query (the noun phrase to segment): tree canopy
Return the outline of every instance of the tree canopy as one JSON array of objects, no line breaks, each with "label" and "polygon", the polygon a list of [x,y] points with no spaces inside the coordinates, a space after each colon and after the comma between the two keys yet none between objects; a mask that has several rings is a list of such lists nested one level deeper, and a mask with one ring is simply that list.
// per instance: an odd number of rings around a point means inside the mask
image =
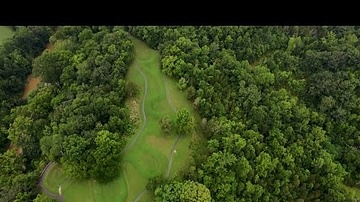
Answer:
[{"label": "tree canopy", "polygon": [[[357,187],[360,183],[360,124],[360,87],[359,76],[360,48],[359,44],[360,30],[357,26],[154,26],[130,26],[126,27],[108,26],[62,26],[58,27],[36,26],[16,26],[14,37],[0,45],[0,201],[47,201],[37,192],[36,183],[43,167],[51,160],[62,164],[66,174],[74,178],[85,179],[92,178],[104,183],[113,180],[119,173],[120,154],[126,143],[125,137],[134,133],[134,127],[124,103],[126,97],[136,96],[139,92],[134,84],[125,81],[126,70],[133,59],[133,45],[127,34],[141,39],[160,52],[162,72],[178,81],[178,89],[183,91],[202,119],[201,128],[196,126],[195,120],[188,110],[180,109],[173,124],[165,116],[159,123],[166,134],[173,128],[181,135],[192,135],[196,129],[201,129],[206,140],[198,144],[193,141],[190,165],[174,179],[163,181],[159,178],[152,179],[148,186],[154,194],[157,201],[349,201],[355,200],[344,187],[349,186]],[[42,84],[25,100],[19,99],[27,77],[31,73],[42,78]],[[48,41],[52,48],[44,51]],[[10,142],[17,147],[10,147]]]},{"label": "tree canopy", "polygon": [[100,29],[93,27],[65,27],[60,28],[52,37],[53,48],[34,60],[34,73],[42,77],[51,87],[56,89],[56,94],[49,100],[51,111],[47,114],[50,120],[48,124],[44,126],[40,140],[40,147],[42,152],[49,159],[62,164],[66,174],[73,177],[84,179],[92,178],[102,182],[110,181],[119,174],[120,153],[125,145],[125,136],[132,134],[132,127],[129,117],[129,113],[124,104],[127,92],[125,78],[126,70],[132,58],[132,44],[127,35],[122,29],[105,27]]},{"label": "tree canopy", "polygon": [[155,193],[155,201],[161,202],[159,201],[180,202],[209,202],[211,201],[211,197],[209,189],[204,185],[197,182],[189,181],[182,182],[174,181],[173,182],[163,185],[157,188],[154,193]]},{"label": "tree canopy", "polygon": [[[146,42],[161,53],[161,66],[164,73],[178,80],[179,89],[186,89],[188,98],[205,121],[202,128],[207,140],[206,152],[195,152],[200,150],[193,147],[193,157],[195,161],[185,173],[183,178],[204,184],[210,191],[211,198],[217,201],[341,201],[351,200],[343,185],[354,186],[360,182],[359,167],[360,142],[357,122],[359,114],[359,72],[357,68],[360,50],[358,43],[360,32],[359,27],[341,26],[290,26],[264,26],[260,27],[250,26],[173,26],[169,27],[153,26],[130,26],[125,28],[132,34]],[[177,122],[177,130],[184,132],[181,120]]]},{"label": "tree canopy", "polygon": [[[121,27],[90,27],[86,26],[34,27],[17,27],[15,35],[13,39],[3,44],[0,49],[1,103],[1,113],[0,132],[2,151],[0,155],[0,201],[46,201],[43,196],[38,194],[37,182],[42,170],[49,161],[61,163],[67,175],[74,178],[87,179],[91,178],[103,183],[113,180],[119,173],[120,154],[126,143],[124,137],[134,133],[128,110],[125,106],[124,102],[129,89],[126,85],[125,78],[126,71],[133,57],[132,48],[132,42],[128,39],[128,35]],[[31,68],[35,76],[41,77],[41,82],[37,89],[31,93],[26,100],[19,100],[27,77],[31,72]],[[49,40],[51,48],[45,50],[45,45]],[[10,141],[14,147],[7,150]],[[130,89],[132,95],[136,93],[136,89]]]},{"label": "tree canopy", "polygon": [[[48,106],[46,102],[51,94],[50,88],[35,98],[32,104],[26,104],[27,100],[22,100],[21,96],[28,76],[31,72],[33,59],[37,57],[45,48],[50,36],[54,32],[54,28],[45,26],[17,26],[13,37],[0,45],[0,201],[30,201],[36,197],[38,190],[36,186],[36,182],[42,167],[39,163],[40,152],[37,141],[44,124],[48,122],[44,113],[48,113]],[[20,115],[19,111],[23,111]]]},{"label": "tree canopy", "polygon": [[194,119],[189,112],[185,109],[180,109],[182,110],[177,111],[176,116],[176,124],[175,124],[177,132],[180,135],[191,135],[194,131],[195,123]]}]

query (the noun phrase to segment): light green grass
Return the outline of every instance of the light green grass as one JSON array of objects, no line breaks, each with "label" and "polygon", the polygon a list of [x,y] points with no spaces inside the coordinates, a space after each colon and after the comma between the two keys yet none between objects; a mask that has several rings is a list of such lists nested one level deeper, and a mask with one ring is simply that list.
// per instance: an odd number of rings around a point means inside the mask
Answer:
[{"label": "light green grass", "polygon": [[[64,175],[60,166],[55,165],[45,177],[44,182],[44,186],[50,191],[54,193],[58,193],[59,186],[63,187],[62,188],[62,194],[66,201],[82,201],[86,202],[99,201],[125,201],[126,199],[127,188],[126,184],[121,185],[122,181],[118,180],[105,184],[99,184],[93,180],[83,181],[76,181],[68,178]],[[123,187],[126,189],[119,190],[119,187]]]},{"label": "light green grass", "polygon": [[[129,185],[127,201],[133,201],[145,188],[148,178],[158,175],[165,175],[167,168],[170,154],[170,150],[177,137],[174,133],[168,137],[161,133],[159,122],[164,115],[167,115],[174,120],[175,115],[167,101],[165,83],[160,68],[160,57],[158,53],[150,49],[143,43],[138,40],[134,39],[135,48],[135,52],[137,63],[144,73],[148,82],[148,93],[145,102],[145,112],[147,116],[147,124],[143,132],[137,141],[124,157],[124,161],[128,162],[134,166],[133,173],[138,172],[134,175],[129,174],[128,179],[134,183]],[[189,147],[190,137],[186,137],[180,142],[179,147],[182,152],[177,152],[176,157],[179,156],[183,158],[178,159],[174,157],[173,165],[171,175],[174,175],[176,171],[187,163],[189,155]],[[144,86],[141,76],[133,63],[128,72],[127,79],[135,82],[140,86]],[[142,201],[153,201],[152,193],[148,193],[143,196]],[[185,96],[183,106],[187,105]]]},{"label": "light green grass", "polygon": [[14,33],[11,29],[10,27],[6,26],[0,26],[0,45],[7,39],[11,38],[14,34]]},{"label": "light green grass", "polygon": [[[51,170],[51,172],[48,172],[46,176],[45,174],[44,186],[48,188],[49,191],[54,193],[58,193],[58,187],[61,185],[65,185],[70,183],[71,181],[69,178],[65,177],[60,166],[59,165],[55,165]],[[63,189],[62,191],[64,191]]]},{"label": "light green grass", "polygon": [[[62,187],[64,197],[67,202],[78,201],[93,201],[106,202],[121,201],[133,202],[138,195],[145,189],[148,179],[157,175],[165,175],[168,165],[171,147],[177,137],[174,133],[169,136],[162,135],[159,121],[164,115],[168,115],[171,119],[175,120],[175,115],[167,101],[165,83],[160,68],[160,55],[146,46],[143,42],[133,39],[135,46],[135,52],[136,62],[129,67],[126,79],[132,81],[141,87],[141,91],[138,102],[140,111],[143,97],[144,87],[144,81],[142,76],[136,68],[137,63],[144,73],[148,82],[148,92],[145,101],[145,111],[147,118],[147,123],[143,132],[131,148],[123,155],[122,159],[121,176],[109,184],[101,185],[93,181],[78,182],[68,183],[67,187]],[[176,147],[177,152],[174,156],[171,172],[169,178],[173,176],[185,166],[189,161],[190,151],[189,146],[191,137],[183,137]],[[185,108],[191,111],[191,104],[186,100],[186,96],[178,90],[175,81],[168,79],[169,91],[172,100],[176,109]],[[65,178],[61,172],[52,169],[45,179],[44,185],[51,190],[57,190],[59,184],[63,182]],[[140,201],[154,201],[153,194],[149,192],[144,195]],[[142,119],[141,124],[144,124]]]}]

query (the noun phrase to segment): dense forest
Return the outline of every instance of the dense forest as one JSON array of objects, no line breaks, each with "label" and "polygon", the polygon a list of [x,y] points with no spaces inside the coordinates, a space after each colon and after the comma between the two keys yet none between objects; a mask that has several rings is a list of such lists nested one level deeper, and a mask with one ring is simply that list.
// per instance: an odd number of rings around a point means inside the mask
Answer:
[{"label": "dense forest", "polygon": [[[192,141],[191,164],[175,178],[165,180],[160,177],[151,178],[147,187],[154,195],[156,201],[351,201],[355,199],[345,187],[360,187],[360,181],[360,79],[359,63],[360,59],[360,27],[288,26],[183,26],[179,27],[143,26],[114,27],[110,26],[63,26],[57,27],[35,26],[15,27],[15,36],[0,46],[0,201],[48,201],[39,191],[37,182],[43,168],[51,161],[59,163],[68,176],[78,179],[94,179],[102,183],[107,183],[119,175],[121,153],[125,146],[127,136],[134,134],[135,124],[130,118],[129,110],[125,105],[125,99],[136,91],[132,83],[124,80],[129,65],[133,59],[133,44],[129,38],[130,34],[144,41],[152,48],[160,52],[162,72],[178,81],[179,90],[184,91],[202,119],[199,123],[195,123],[187,110],[178,111],[175,127],[178,134],[188,135],[194,130],[201,130],[206,141]],[[25,100],[20,99],[27,77],[30,73],[41,78],[41,85]],[[169,133],[172,126],[167,116],[160,121],[164,133]],[[45,49],[47,43],[51,44],[52,49]],[[11,150],[10,143],[16,146]],[[20,154],[16,148],[23,149]]]},{"label": "dense forest", "polygon": [[[35,114],[43,114],[48,117],[47,122],[42,124],[42,137],[38,137],[41,150],[49,160],[60,162],[67,175],[77,178],[84,179],[92,178],[104,182],[111,180],[119,174],[120,153],[125,144],[125,136],[131,134],[132,130],[128,112],[124,105],[124,101],[126,97],[125,88],[125,76],[127,68],[132,59],[132,44],[127,35],[122,29],[112,29],[105,27],[96,28],[66,27],[59,30],[50,38],[50,42],[54,45],[53,49],[46,52],[34,60],[34,66],[33,73],[40,76],[48,85],[36,94],[36,98],[42,95],[44,111]],[[16,119],[21,119],[29,116],[23,113],[27,110],[21,109]],[[38,116],[38,120],[45,118]],[[15,127],[16,118],[13,125]]]},{"label": "dense forest", "polygon": [[180,184],[198,183],[210,190],[211,198],[216,201],[342,201],[351,200],[351,196],[344,190],[344,184],[351,186],[360,186],[360,138],[359,134],[360,90],[359,74],[360,50],[359,41],[360,31],[359,27],[297,27],[276,27],[232,26],[217,27],[203,26],[197,27],[189,26],[177,27],[131,26],[126,28],[131,34],[143,40],[161,53],[162,72],[179,80],[179,88],[187,93],[188,98],[203,118],[201,125],[207,140],[206,144],[193,144],[193,164],[185,170],[181,177],[165,184],[158,182],[157,188],[153,189],[158,201],[203,201],[200,197],[189,200],[178,198],[169,200],[169,195],[174,192],[183,193]]},{"label": "dense forest", "polygon": [[13,38],[9,39],[0,46],[0,201],[29,201],[29,199],[34,197],[37,193],[36,181],[41,169],[36,165],[38,160],[36,157],[20,156],[15,147],[10,148],[10,141],[8,137],[10,133],[9,128],[13,120],[10,114],[12,108],[26,104],[26,100],[20,99],[25,85],[27,76],[32,72],[32,62],[34,58],[41,54],[48,42],[49,38],[55,29],[52,27],[27,26],[27,27],[20,26],[15,28],[15,34]]},{"label": "dense forest", "polygon": [[[53,29],[42,27],[30,27],[17,30],[14,38],[3,46],[1,54],[1,84],[2,114],[10,114],[2,119],[1,135],[2,151],[0,158],[0,201],[46,201],[47,199],[38,194],[37,182],[42,170],[48,162],[53,161],[60,163],[68,176],[78,179],[95,179],[101,182],[106,182],[111,180],[119,174],[120,153],[126,142],[124,137],[133,133],[132,124],[124,104],[129,85],[125,81],[125,75],[128,67],[133,58],[132,43],[128,38],[128,34],[121,27],[95,27],[66,26]],[[33,75],[41,78],[42,84],[25,100],[19,100],[22,91],[27,77],[32,71]],[[17,153],[13,150],[6,150],[10,140],[13,145],[22,149],[22,154]],[[49,41],[52,48],[44,50]]]}]

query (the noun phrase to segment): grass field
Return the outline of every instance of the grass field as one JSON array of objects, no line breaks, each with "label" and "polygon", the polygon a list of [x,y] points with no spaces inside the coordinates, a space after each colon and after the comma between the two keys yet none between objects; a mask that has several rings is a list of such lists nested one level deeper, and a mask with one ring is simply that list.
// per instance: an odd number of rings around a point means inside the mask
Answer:
[{"label": "grass field", "polygon": [[[103,202],[124,201],[133,202],[136,198],[145,188],[148,178],[158,175],[164,175],[167,170],[171,147],[177,137],[175,134],[165,137],[161,132],[159,121],[164,115],[168,115],[171,119],[175,119],[175,115],[167,101],[165,83],[160,68],[160,57],[158,53],[152,50],[139,40],[133,39],[135,46],[136,63],[133,63],[128,70],[127,79],[134,82],[141,87],[141,95],[137,103],[142,103],[144,88],[144,80],[142,76],[135,66],[137,63],[146,76],[148,84],[148,91],[145,100],[145,113],[147,117],[146,127],[132,147],[123,155],[122,162],[122,167],[120,177],[110,183],[103,185],[93,181],[78,182],[67,180],[61,171],[61,167],[54,167],[45,178],[44,185],[51,191],[57,191],[60,184],[62,187],[62,192],[67,202],[78,201],[98,201]],[[177,152],[174,155],[173,165],[171,170],[170,177],[173,176],[188,163],[190,154],[189,146],[191,137],[183,137],[176,147]],[[191,106],[184,94],[178,90],[175,81],[168,79],[168,85],[171,99],[177,109],[184,108],[191,110]],[[148,192],[144,195],[140,201],[153,201],[153,194]],[[139,104],[139,112],[141,109],[141,104]]]},{"label": "grass field", "polygon": [[3,41],[7,39],[12,37],[14,34],[14,32],[12,31],[10,27],[6,26],[0,26],[0,45],[1,45]]}]

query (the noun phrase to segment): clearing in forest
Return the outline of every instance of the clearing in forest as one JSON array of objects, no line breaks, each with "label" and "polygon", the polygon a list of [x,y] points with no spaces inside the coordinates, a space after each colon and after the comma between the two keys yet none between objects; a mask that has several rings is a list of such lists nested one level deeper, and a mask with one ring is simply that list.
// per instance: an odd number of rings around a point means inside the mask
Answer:
[{"label": "clearing in forest", "polygon": [[[133,202],[137,197],[141,201],[153,201],[153,195],[148,192],[144,192],[148,179],[157,175],[165,176],[169,172],[169,178],[173,176],[188,164],[190,159],[190,148],[189,148],[191,137],[182,136],[180,141],[174,131],[169,135],[164,135],[161,131],[159,122],[162,117],[166,115],[172,120],[175,120],[175,112],[171,105],[170,101],[176,110],[183,108],[187,109],[195,115],[190,103],[186,98],[185,93],[178,90],[177,82],[169,78],[165,78],[162,73],[160,67],[160,55],[142,42],[136,39],[132,39],[135,47],[135,59],[128,70],[126,79],[133,82],[140,87],[140,92],[135,105],[130,103],[134,103],[134,99],[130,98],[127,103],[129,107],[134,106],[138,106],[139,115],[140,120],[139,128],[132,137],[129,137],[128,144],[124,152],[123,152],[120,176],[112,182],[105,184],[100,184],[92,180],[81,182],[67,179],[61,171],[59,166],[54,166],[44,178],[44,186],[50,191],[57,192],[60,185],[62,188],[62,194],[66,202],[79,201],[99,201],[103,202],[124,201]],[[170,156],[172,156],[172,164],[169,165]],[[199,121],[199,116],[195,118]],[[173,151],[173,156],[169,154]],[[138,196],[142,193],[141,198]]]}]

